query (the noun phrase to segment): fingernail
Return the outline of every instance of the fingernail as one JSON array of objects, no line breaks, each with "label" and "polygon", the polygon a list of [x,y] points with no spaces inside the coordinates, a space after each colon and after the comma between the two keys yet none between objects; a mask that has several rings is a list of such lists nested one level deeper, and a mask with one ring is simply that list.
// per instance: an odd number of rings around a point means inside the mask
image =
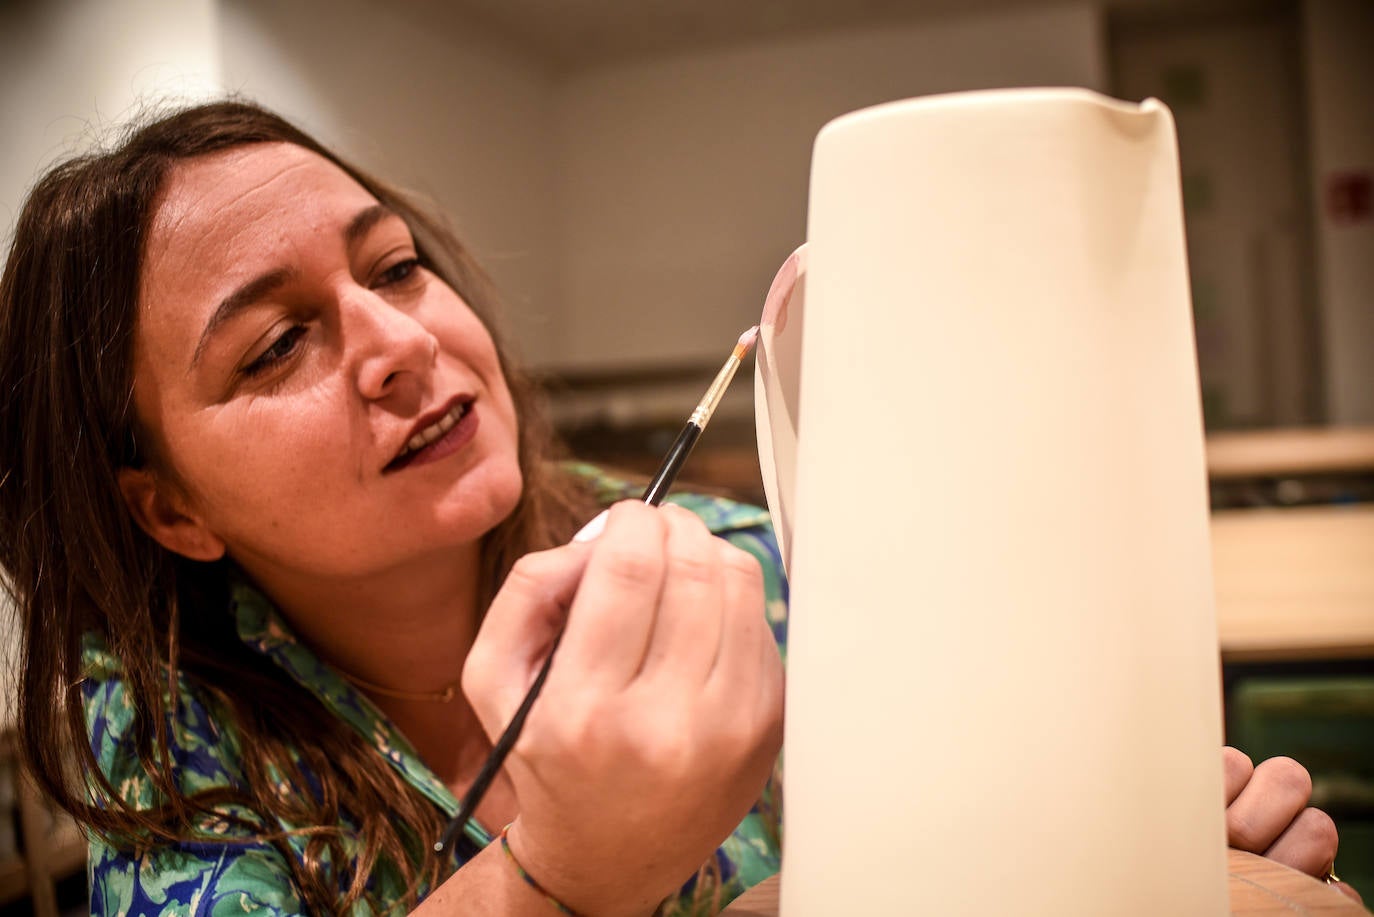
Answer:
[{"label": "fingernail", "polygon": [[605,528],[609,510],[603,510],[578,531],[572,538],[572,543],[582,543],[592,541],[602,534]]}]

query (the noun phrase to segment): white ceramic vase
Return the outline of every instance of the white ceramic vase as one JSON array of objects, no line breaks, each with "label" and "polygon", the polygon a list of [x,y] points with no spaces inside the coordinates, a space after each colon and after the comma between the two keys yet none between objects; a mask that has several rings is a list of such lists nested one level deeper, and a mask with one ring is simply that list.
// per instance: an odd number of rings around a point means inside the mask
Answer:
[{"label": "white ceramic vase", "polygon": [[[958,94],[887,104],[830,123],[815,141],[803,303],[793,302],[790,330],[800,356],[779,368],[789,330],[765,329],[759,386],[766,475],[776,503],[783,464],[792,599],[786,727],[783,915],[1218,915],[1227,913],[1219,668],[1210,570],[1204,454],[1173,122],[1161,103],[1126,104],[1083,90],[1045,89]],[[786,423],[769,423],[769,384],[798,398]]]}]

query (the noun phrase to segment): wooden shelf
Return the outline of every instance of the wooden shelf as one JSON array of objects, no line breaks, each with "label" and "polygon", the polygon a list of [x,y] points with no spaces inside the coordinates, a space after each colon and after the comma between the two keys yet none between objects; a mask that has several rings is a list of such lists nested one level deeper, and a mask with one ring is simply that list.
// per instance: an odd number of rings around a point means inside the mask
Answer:
[{"label": "wooden shelf", "polygon": [[1374,427],[1353,426],[1345,427],[1275,429],[1262,431],[1210,434],[1205,442],[1209,477],[1213,480],[1374,471]]}]

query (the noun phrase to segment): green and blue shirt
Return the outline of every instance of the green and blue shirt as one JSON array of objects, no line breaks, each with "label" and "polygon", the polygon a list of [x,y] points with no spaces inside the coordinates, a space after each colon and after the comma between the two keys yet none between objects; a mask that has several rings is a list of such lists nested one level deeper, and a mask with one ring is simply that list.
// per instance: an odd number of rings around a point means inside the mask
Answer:
[{"label": "green and blue shirt", "polygon": [[[274,845],[233,838],[240,829],[229,818],[201,826],[210,834],[225,835],[226,843],[201,842],[163,845],[141,853],[117,849],[98,839],[92,840],[88,865],[91,913],[100,917],[161,917],[165,915],[295,915],[305,911],[284,853]],[[370,700],[297,639],[282,616],[260,592],[242,582],[234,587],[228,612],[234,616],[239,637],[247,646],[271,660],[320,701],[329,712],[357,730],[400,775],[448,817],[455,815],[459,802],[418,756],[410,744]],[[661,909],[663,915],[706,915],[779,870],[780,805],[774,780],[763,798],[716,852],[714,868],[704,871]],[[117,661],[97,639],[86,645],[84,692],[88,730],[99,765],[123,798],[139,807],[151,807],[155,799],[134,749],[131,732],[134,716]],[[243,783],[239,744],[232,724],[218,720],[213,704],[193,684],[181,679],[171,747],[183,791],[191,793]],[[669,498],[700,516],[712,532],[757,557],[765,573],[766,613],[780,649],[785,653],[787,590],[779,554],[766,511],[720,498],[688,494]],[[594,473],[591,479],[603,504],[636,495],[628,484]],[[368,878],[377,900],[400,902],[404,888],[386,869]],[[493,840],[479,824],[469,821],[464,833],[479,848]],[[292,855],[303,857],[305,841],[291,839]],[[243,816],[247,823],[263,823],[261,814],[225,812]],[[267,824],[287,831],[302,826]]]}]

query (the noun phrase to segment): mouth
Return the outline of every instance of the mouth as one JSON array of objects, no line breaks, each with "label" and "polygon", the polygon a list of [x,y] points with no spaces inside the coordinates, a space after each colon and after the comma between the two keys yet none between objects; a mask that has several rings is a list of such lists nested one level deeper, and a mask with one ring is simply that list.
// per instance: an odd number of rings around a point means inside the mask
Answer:
[{"label": "mouth", "polygon": [[418,463],[439,459],[459,449],[475,434],[477,418],[472,410],[475,400],[472,396],[459,396],[449,403],[446,408],[421,418],[397,455],[384,467],[383,472],[391,472]]}]

